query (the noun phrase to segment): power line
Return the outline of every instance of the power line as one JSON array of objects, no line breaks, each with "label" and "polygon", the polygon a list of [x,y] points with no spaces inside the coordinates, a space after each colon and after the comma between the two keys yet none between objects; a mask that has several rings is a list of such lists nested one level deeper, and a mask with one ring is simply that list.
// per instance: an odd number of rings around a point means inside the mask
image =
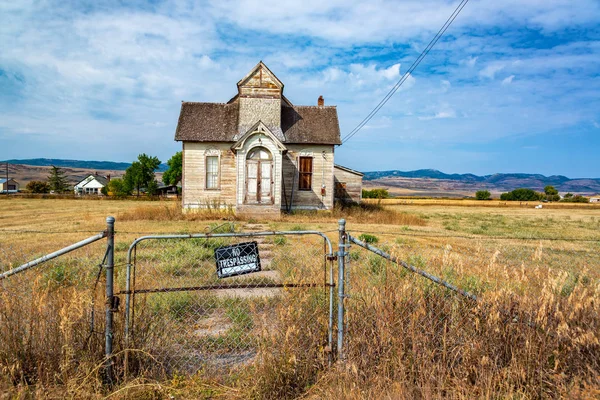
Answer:
[{"label": "power line", "polygon": [[443,35],[448,28],[457,17],[464,7],[465,7],[469,0],[462,0],[451,15],[422,52],[405,73],[386,95],[370,113],[350,132],[342,139],[342,145],[351,138],[363,128],[368,123],[396,92],[408,78],[420,63]]}]

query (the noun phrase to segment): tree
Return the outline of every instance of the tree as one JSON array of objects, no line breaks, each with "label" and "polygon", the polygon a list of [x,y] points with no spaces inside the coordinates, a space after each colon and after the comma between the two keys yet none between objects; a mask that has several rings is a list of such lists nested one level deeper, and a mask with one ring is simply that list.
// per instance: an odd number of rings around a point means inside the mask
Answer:
[{"label": "tree", "polygon": [[500,198],[504,201],[536,201],[541,199],[543,195],[534,191],[530,189],[524,188],[519,188],[507,193],[502,193]]},{"label": "tree", "polygon": [[119,178],[115,178],[110,180],[107,185],[109,194],[110,194],[117,197],[122,197],[127,196],[131,194],[131,191],[128,191],[124,181]]},{"label": "tree", "polygon": [[26,186],[26,188],[29,192],[34,193],[48,193],[50,192],[50,188],[47,182],[41,181],[30,181]]},{"label": "tree", "polygon": [[389,193],[386,189],[377,189],[367,190],[363,189],[362,192],[362,198],[384,199],[390,198]]},{"label": "tree", "polygon": [[491,197],[491,195],[489,191],[485,190],[479,190],[481,191],[477,191],[475,195],[477,200],[489,200]]},{"label": "tree", "polygon": [[160,160],[156,157],[149,156],[143,153],[138,156],[138,161],[133,162],[131,166],[127,169],[123,179],[125,186],[125,190],[129,192],[136,190],[139,197],[141,187],[146,189],[151,182],[155,181],[155,175],[154,171],[160,166]]},{"label": "tree", "polygon": [[146,187],[146,191],[149,196],[152,196],[157,194],[158,190],[158,184],[156,180],[151,180]]},{"label": "tree", "polygon": [[48,183],[50,190],[56,193],[62,193],[68,190],[69,186],[63,169],[52,165],[48,179]]},{"label": "tree", "polygon": [[548,185],[544,188],[544,192],[548,201],[559,201],[560,197],[557,190],[552,186]]},{"label": "tree", "polygon": [[181,181],[182,177],[182,152],[177,152],[167,161],[168,169],[164,173],[162,179],[163,183],[167,185],[177,185]]}]

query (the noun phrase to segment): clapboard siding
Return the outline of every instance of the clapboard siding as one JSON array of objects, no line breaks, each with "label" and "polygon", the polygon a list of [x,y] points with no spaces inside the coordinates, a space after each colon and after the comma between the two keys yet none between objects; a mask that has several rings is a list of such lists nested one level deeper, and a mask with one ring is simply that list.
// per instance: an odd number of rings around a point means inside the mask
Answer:
[{"label": "clapboard siding", "polygon": [[349,202],[347,201],[360,202],[362,198],[362,176],[358,174],[347,171],[336,166],[334,170],[335,180],[336,185],[344,186],[344,189],[340,188],[338,193],[334,193],[337,201],[342,201]]},{"label": "clapboard siding", "polygon": [[[221,142],[183,142],[183,164],[185,167],[185,173],[183,177],[184,207],[188,207],[193,208],[211,206],[218,204],[222,206],[235,206],[236,200],[236,182],[237,178],[236,173],[235,155],[230,148],[230,144]],[[219,189],[206,189],[206,163],[205,159],[207,155],[218,155],[220,159]]]},{"label": "clapboard siding", "polygon": [[[291,201],[291,208],[296,208],[300,209],[305,208],[330,209],[333,205],[333,188],[334,148],[330,145],[294,145],[290,144],[286,146],[288,150],[283,160],[283,186],[286,188],[282,192],[281,206],[284,208],[289,207]],[[303,190],[299,190],[299,180],[298,161],[300,156],[309,156],[313,158],[312,187],[310,191]],[[322,186],[325,186],[325,196],[320,195]]]}]

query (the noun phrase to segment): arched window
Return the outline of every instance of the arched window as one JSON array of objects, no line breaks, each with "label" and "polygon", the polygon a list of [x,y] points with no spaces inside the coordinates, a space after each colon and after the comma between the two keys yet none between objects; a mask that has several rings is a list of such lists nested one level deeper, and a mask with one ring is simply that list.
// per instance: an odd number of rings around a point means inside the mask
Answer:
[{"label": "arched window", "polygon": [[256,147],[251,150],[247,155],[247,159],[258,160],[272,160],[272,155],[269,150],[263,147]]}]

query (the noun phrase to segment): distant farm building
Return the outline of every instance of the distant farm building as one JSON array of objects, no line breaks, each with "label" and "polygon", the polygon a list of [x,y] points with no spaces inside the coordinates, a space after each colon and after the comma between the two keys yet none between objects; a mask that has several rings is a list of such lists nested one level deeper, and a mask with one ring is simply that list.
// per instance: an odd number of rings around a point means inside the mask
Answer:
[{"label": "distant farm building", "polygon": [[334,173],[335,195],[334,193],[335,200],[344,203],[353,203],[351,202],[359,203],[362,198],[362,181],[364,174],[346,167],[338,165],[334,165]]},{"label": "distant farm building", "polygon": [[592,203],[600,203],[600,195],[592,197],[591,196],[589,202]]},{"label": "distant farm building", "polygon": [[9,179],[4,178],[0,179],[0,193],[17,193],[19,190],[19,183],[13,179]]},{"label": "distant farm building", "polygon": [[101,176],[97,174],[91,174],[81,181],[74,186],[74,193],[77,195],[102,195],[102,189],[106,186],[110,180],[110,176],[108,177]]},{"label": "distant farm building", "polygon": [[260,61],[248,74],[237,83],[237,94],[226,103],[211,103],[183,102],[174,140],[182,142],[183,164],[182,195],[183,207],[188,209],[212,206],[231,207],[240,212],[259,214],[279,214],[281,210],[306,209],[331,209],[334,202],[334,146],[341,144],[337,110],[335,106],[325,106],[321,96],[315,106],[301,106],[292,104],[283,94],[284,84]]}]

